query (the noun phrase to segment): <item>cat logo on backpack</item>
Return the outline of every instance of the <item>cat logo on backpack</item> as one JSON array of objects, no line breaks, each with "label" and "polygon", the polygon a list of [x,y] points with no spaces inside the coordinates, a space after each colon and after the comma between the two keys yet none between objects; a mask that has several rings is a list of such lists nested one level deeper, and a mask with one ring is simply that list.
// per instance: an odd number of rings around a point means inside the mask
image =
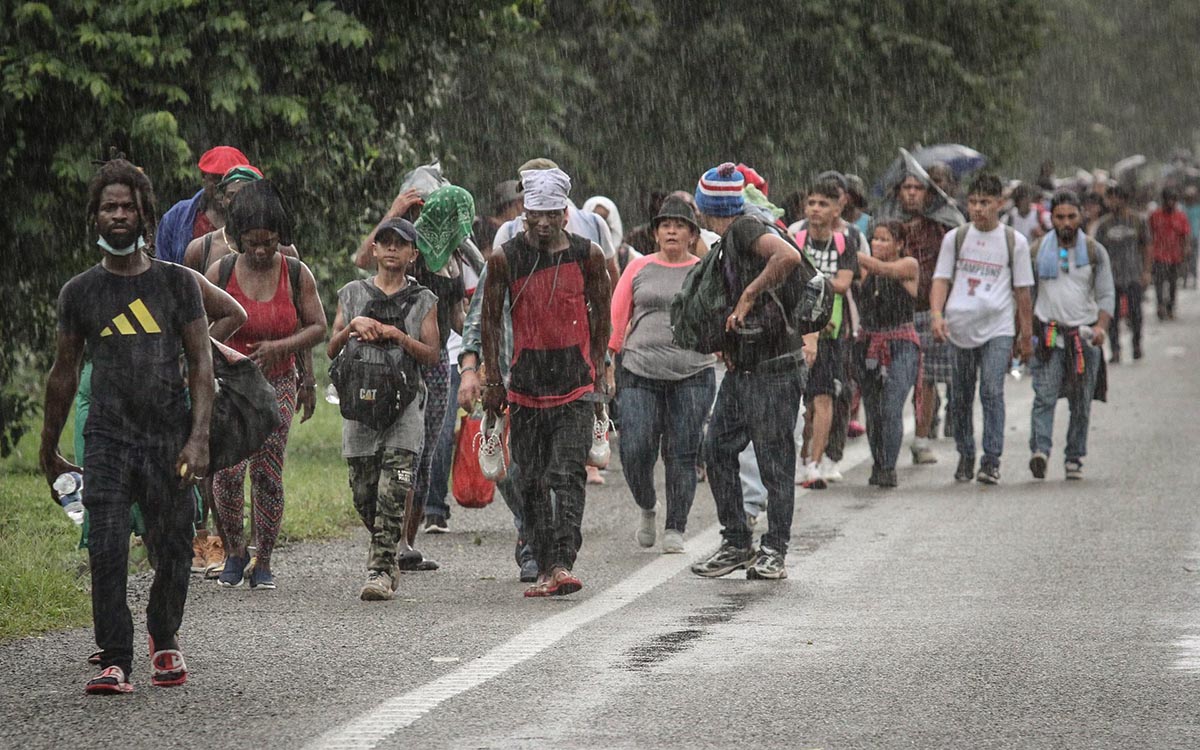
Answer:
[{"label": "cat logo on backpack", "polygon": [[371,389],[361,388],[359,391],[359,399],[362,401],[376,401],[376,389]]}]

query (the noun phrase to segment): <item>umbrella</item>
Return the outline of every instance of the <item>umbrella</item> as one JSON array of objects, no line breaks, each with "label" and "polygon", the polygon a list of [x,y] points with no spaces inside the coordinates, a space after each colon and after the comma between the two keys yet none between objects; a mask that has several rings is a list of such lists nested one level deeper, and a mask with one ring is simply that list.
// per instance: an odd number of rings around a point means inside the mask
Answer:
[{"label": "umbrella", "polygon": [[1112,173],[1113,178],[1118,180],[1127,172],[1138,169],[1147,163],[1147,158],[1143,155],[1137,154],[1125,158],[1119,161],[1113,166]]},{"label": "umbrella", "polygon": [[987,164],[988,158],[972,148],[959,144],[939,144],[917,149],[913,155],[920,165],[928,169],[933,163],[942,162],[949,166],[953,172],[956,179],[960,179],[964,174],[981,168]]}]

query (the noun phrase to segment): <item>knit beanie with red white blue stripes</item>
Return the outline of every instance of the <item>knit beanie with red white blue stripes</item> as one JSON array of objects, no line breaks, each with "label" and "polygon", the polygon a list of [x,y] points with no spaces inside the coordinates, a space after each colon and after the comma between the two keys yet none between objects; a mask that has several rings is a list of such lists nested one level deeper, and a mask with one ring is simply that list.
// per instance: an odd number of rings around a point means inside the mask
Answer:
[{"label": "knit beanie with red white blue stripes", "polygon": [[701,176],[694,195],[697,209],[700,213],[710,216],[719,217],[736,216],[744,212],[744,176],[733,163],[727,162],[708,170]]}]

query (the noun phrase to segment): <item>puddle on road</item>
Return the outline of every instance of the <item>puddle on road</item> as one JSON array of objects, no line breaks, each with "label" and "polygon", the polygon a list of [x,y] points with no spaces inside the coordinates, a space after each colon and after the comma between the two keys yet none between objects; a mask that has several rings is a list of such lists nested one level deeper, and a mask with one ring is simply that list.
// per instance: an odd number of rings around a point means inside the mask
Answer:
[{"label": "puddle on road", "polygon": [[753,601],[762,597],[765,592],[733,592],[720,594],[723,602],[715,606],[701,608],[684,618],[685,627],[656,635],[647,642],[629,649],[624,662],[618,665],[620,669],[637,672],[647,672],[655,665],[689,649],[697,640],[709,634],[712,627],[729,622]]}]

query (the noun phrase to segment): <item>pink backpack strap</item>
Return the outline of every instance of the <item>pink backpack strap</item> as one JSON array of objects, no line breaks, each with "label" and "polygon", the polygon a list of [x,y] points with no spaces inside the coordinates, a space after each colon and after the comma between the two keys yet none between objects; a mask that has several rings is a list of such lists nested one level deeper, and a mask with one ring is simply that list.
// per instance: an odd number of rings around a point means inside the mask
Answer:
[{"label": "pink backpack strap", "polygon": [[[846,249],[846,236],[841,232],[833,232],[835,246],[839,257],[843,255]],[[798,247],[803,249],[807,238],[807,232],[806,228],[800,228],[794,236],[795,241]]]}]

